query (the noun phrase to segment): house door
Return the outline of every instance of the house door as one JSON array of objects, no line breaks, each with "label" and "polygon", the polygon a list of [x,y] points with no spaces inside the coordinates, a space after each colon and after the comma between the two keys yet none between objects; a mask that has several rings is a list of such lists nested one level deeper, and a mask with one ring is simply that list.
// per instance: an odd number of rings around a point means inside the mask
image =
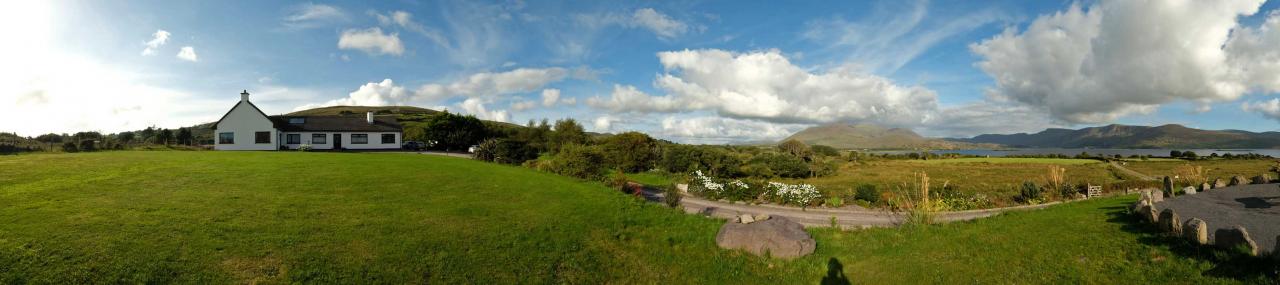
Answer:
[{"label": "house door", "polygon": [[333,139],[333,149],[336,150],[340,150],[342,149],[342,145],[341,134],[335,133],[332,135]]}]

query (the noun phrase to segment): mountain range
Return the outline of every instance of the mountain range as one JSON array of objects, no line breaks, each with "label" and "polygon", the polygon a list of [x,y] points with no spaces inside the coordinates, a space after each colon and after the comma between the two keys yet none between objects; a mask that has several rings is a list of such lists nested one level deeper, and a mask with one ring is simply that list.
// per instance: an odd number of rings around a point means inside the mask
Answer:
[{"label": "mountain range", "polygon": [[836,123],[816,126],[804,129],[781,141],[797,140],[810,145],[824,145],[842,149],[956,149],[979,148],[993,148],[999,146],[983,144],[923,137],[911,130],[902,128],[887,128],[872,124],[857,124]]},{"label": "mountain range", "polygon": [[1280,148],[1280,132],[1263,132],[1259,133],[1239,130],[1206,130],[1191,128],[1175,124],[1156,126],[1138,126],[1113,124],[1105,126],[1071,129],[1052,128],[1033,134],[1022,133],[1014,134],[985,134],[966,139],[949,139],[960,142],[1000,144],[1009,147],[1028,148],[1032,147],[1051,148],[1229,148]]}]

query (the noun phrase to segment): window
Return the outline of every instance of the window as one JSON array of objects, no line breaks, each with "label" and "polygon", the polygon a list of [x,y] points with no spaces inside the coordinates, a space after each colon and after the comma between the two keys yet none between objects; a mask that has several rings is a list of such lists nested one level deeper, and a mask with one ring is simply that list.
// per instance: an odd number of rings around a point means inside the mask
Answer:
[{"label": "window", "polygon": [[301,144],[301,135],[299,134],[287,134],[286,137],[287,144]]},{"label": "window", "polygon": [[381,143],[384,144],[395,144],[395,134],[382,134],[381,137]]},{"label": "window", "polygon": [[255,143],[260,144],[267,144],[271,143],[270,136],[270,132],[255,132]]},{"label": "window", "polygon": [[304,124],[305,122],[305,118],[289,118],[288,123],[291,124]]},{"label": "window", "polygon": [[351,134],[351,143],[354,144],[367,144],[368,142],[368,134]]},{"label": "window", "polygon": [[222,132],[224,133],[219,133],[218,139],[219,137],[218,143],[221,144],[234,144],[234,133],[230,132]]},{"label": "window", "polygon": [[311,144],[327,144],[327,138],[325,134],[312,134]]}]

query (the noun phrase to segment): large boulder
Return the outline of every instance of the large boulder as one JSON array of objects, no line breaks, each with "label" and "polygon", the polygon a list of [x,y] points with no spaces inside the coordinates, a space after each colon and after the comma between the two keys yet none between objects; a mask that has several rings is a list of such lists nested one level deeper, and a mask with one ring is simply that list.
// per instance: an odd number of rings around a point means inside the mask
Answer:
[{"label": "large boulder", "polygon": [[1153,190],[1149,192],[1150,198],[1150,202],[1151,202],[1153,206],[1155,203],[1163,202],[1165,196],[1163,191],[1159,191]]},{"label": "large boulder", "polygon": [[1267,174],[1261,174],[1263,175],[1256,176],[1252,178],[1252,184],[1266,184],[1270,183],[1271,177]]},{"label": "large boulder", "polygon": [[769,219],[749,224],[727,223],[721,228],[716,238],[717,246],[728,249],[742,249],[757,255],[764,256],[767,252],[770,256],[788,259],[803,256],[813,253],[816,248],[816,241],[806,232],[800,224],[783,217],[773,217]]},{"label": "large boulder", "polygon": [[1214,189],[1223,188],[1228,186],[1227,181],[1224,180],[1220,178],[1216,178],[1213,183],[1213,187]]},{"label": "large boulder", "polygon": [[1140,217],[1146,221],[1153,224],[1159,222],[1159,216],[1154,207],[1152,206],[1143,206],[1139,213]]},{"label": "large boulder", "polygon": [[1183,191],[1185,195],[1189,195],[1196,194],[1196,188],[1192,186],[1188,186],[1183,188]]},{"label": "large boulder", "polygon": [[1201,245],[1208,244],[1208,226],[1206,222],[1197,218],[1192,218],[1186,222],[1183,228],[1183,233],[1186,238],[1192,242]]},{"label": "large boulder", "polygon": [[1150,206],[1150,202],[1148,200],[1144,199],[1140,199],[1140,200],[1134,203],[1129,209],[1131,213],[1136,213],[1134,214],[1142,213],[1139,211],[1143,210],[1143,207]]},{"label": "large boulder", "polygon": [[1258,247],[1255,241],[1251,238],[1246,229],[1241,226],[1237,225],[1229,229],[1219,229],[1215,231],[1215,239],[1214,243],[1219,247],[1230,249],[1243,246],[1248,254],[1256,256],[1258,253]]},{"label": "large boulder", "polygon": [[1250,182],[1243,176],[1242,176],[1236,175],[1238,176],[1234,176],[1231,178],[1229,186],[1247,185]]},{"label": "large boulder", "polygon": [[1161,230],[1172,235],[1182,235],[1182,225],[1179,217],[1173,209],[1166,209],[1160,212],[1158,225]]}]

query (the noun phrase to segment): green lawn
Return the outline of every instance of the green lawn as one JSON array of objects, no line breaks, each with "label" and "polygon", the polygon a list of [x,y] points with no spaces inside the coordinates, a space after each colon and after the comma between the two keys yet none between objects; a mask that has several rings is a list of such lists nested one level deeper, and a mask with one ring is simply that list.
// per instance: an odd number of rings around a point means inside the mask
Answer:
[{"label": "green lawn", "polygon": [[1191,250],[1130,225],[1119,213],[1132,196],[1085,202],[963,223],[907,229],[879,229],[859,231],[811,230],[819,244],[816,254],[788,262],[717,249],[713,240],[721,222],[638,201],[603,186],[525,169],[447,157],[419,155],[271,152],[110,152],[0,157],[0,283],[481,283],[570,283],[813,284],[839,270],[853,283],[1228,283],[1259,278],[1255,271],[1225,270],[1212,265],[1216,255]]},{"label": "green lawn", "polygon": [[943,159],[917,160],[906,160],[910,162],[914,162],[934,164],[943,163],[983,163],[1002,164],[1006,163],[1019,164],[1050,164],[1073,165],[1081,165],[1086,164],[1101,163],[1101,161],[1089,159],[1071,159],[1049,158],[1021,158],[1013,157],[1009,158],[1003,157],[991,157],[987,158],[965,158]]}]

